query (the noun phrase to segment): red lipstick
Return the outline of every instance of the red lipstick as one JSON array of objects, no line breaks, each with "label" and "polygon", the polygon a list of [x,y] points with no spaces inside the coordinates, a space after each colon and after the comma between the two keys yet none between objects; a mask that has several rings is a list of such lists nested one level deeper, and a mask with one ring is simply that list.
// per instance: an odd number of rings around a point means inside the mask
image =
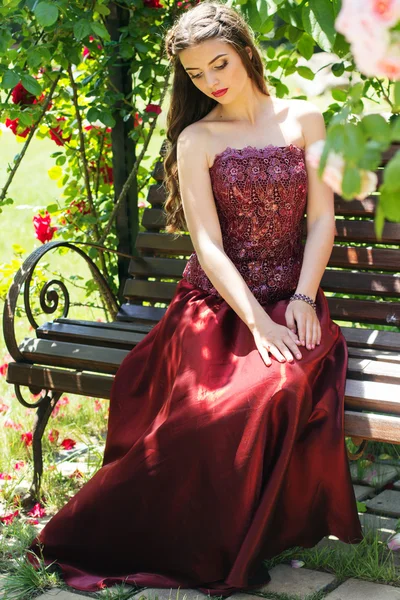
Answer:
[{"label": "red lipstick", "polygon": [[219,97],[224,95],[227,92],[228,88],[224,88],[224,89],[217,90],[216,92],[212,92],[212,95],[216,96],[214,97]]}]

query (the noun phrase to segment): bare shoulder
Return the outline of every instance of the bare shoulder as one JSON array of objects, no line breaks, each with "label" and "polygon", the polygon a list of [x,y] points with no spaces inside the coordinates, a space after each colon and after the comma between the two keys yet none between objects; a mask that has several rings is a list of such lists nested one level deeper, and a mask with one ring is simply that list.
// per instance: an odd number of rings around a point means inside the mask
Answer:
[{"label": "bare shoulder", "polygon": [[306,146],[320,139],[325,139],[326,133],[324,118],[320,109],[313,103],[307,100],[297,99],[291,99],[289,102],[294,115],[301,127]]},{"label": "bare shoulder", "polygon": [[202,163],[207,164],[207,146],[209,135],[206,127],[200,122],[195,122],[184,128],[180,133],[177,139],[177,156],[178,162],[190,162],[195,160],[197,165]]}]

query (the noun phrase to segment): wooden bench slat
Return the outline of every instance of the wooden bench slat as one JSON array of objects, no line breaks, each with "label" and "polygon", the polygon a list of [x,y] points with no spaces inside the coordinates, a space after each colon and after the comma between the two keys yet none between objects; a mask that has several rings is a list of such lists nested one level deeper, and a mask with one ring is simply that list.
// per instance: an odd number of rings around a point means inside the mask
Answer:
[{"label": "wooden bench slat", "polygon": [[38,338],[43,339],[62,341],[81,344],[83,342],[87,345],[94,345],[97,347],[106,347],[124,349],[130,349],[142,340],[146,333],[133,331],[114,330],[107,328],[102,329],[98,328],[91,328],[83,325],[79,325],[55,323],[50,323],[38,328],[36,332]]},{"label": "wooden bench slat", "polygon": [[[375,323],[389,325],[396,325],[400,323],[400,305],[389,302],[375,302],[371,300],[358,300],[335,297],[327,297],[330,311],[332,318],[346,321]],[[131,279],[126,282],[124,289],[124,294],[128,297],[140,299],[145,299],[157,302],[169,303],[175,292],[176,287],[176,283],[140,280],[133,280]]]},{"label": "wooden bench slat", "polygon": [[[396,276],[391,274],[356,272],[352,271],[335,269],[327,269],[324,274],[321,283],[322,288],[327,291],[358,294],[398,297],[400,296],[400,275]],[[143,257],[130,259],[129,272],[131,276],[141,278],[145,277],[164,278],[172,278],[181,279],[187,261],[184,259],[178,259],[162,257]],[[125,297],[129,297],[130,293],[130,286],[128,283],[124,290]]]},{"label": "wooden bench slat", "polygon": [[353,299],[334,297],[327,297],[328,305],[332,319],[347,321],[386,325],[397,326],[400,324],[400,307],[399,303],[385,302],[387,301],[377,302],[370,300]]},{"label": "wooden bench slat", "polygon": [[400,419],[396,416],[389,416],[355,412],[346,410],[345,414],[344,433],[346,436],[359,437],[363,439],[398,444],[400,439]]},{"label": "wooden bench slat", "polygon": [[341,330],[349,347],[350,346],[361,348],[373,348],[377,350],[391,350],[394,352],[400,352],[400,335],[396,332],[362,328],[358,328],[342,326]]},{"label": "wooden bench slat", "polygon": [[[376,239],[374,221],[371,219],[356,220],[342,219],[336,219],[336,230],[335,241],[344,241],[359,242],[397,244],[400,242],[400,224],[385,222],[381,240]],[[143,211],[142,224],[148,231],[157,231],[161,229],[165,229],[166,221],[166,216],[161,206],[154,208],[147,208]],[[302,223],[303,236],[305,237],[307,232],[306,218],[304,217]]]},{"label": "wooden bench slat", "polygon": [[[109,399],[114,376],[101,373],[91,373],[54,367],[49,367],[19,363],[10,363],[8,367],[7,376],[7,381],[10,383],[50,390],[61,390],[65,393],[70,393],[99,398]],[[27,394],[26,399],[30,401]]]},{"label": "wooden bench slat", "polygon": [[[329,266],[336,267],[347,268],[351,267],[359,269],[370,269],[386,271],[399,272],[399,267],[400,251],[396,249],[356,247],[334,245],[329,262]],[[149,250],[162,254],[189,256],[194,250],[190,237],[186,234],[174,239],[173,234],[151,232],[139,232],[136,241],[136,247],[142,251]]]},{"label": "wooden bench slat", "polygon": [[98,371],[112,374],[116,372],[123,359],[127,354],[129,350],[97,347],[89,345],[57,341],[45,340],[38,338],[26,338],[20,345],[20,350],[23,355],[25,360],[32,363],[94,371]]},{"label": "wooden bench slat", "polygon": [[108,329],[114,331],[119,330],[129,332],[148,333],[154,325],[144,324],[133,322],[119,322],[115,321],[111,322],[99,322],[65,318],[58,318],[52,322],[48,322],[43,325],[42,328],[51,326],[55,323],[59,323],[61,324],[82,326],[97,330]]},{"label": "wooden bench slat", "polygon": [[398,384],[390,383],[384,383],[373,381],[363,381],[350,378],[346,379],[345,396],[345,410],[362,410],[368,408],[368,410],[388,414],[400,414],[400,398],[398,394]]}]

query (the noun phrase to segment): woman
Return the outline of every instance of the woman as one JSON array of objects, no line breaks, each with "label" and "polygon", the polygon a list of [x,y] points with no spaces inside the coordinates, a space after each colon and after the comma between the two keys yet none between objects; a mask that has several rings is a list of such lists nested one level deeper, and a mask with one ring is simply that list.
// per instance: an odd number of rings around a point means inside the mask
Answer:
[{"label": "woman", "polygon": [[[124,359],[113,384],[107,439],[102,467],[45,527],[30,547],[38,553],[40,541],[46,564],[56,560],[67,584],[88,592],[123,581],[153,588],[196,588],[209,594],[224,596],[270,582],[270,577],[262,562],[293,546],[311,547],[329,533],[348,543],[361,542],[362,534],[350,477],[343,432],[344,394],[348,349],[339,327],[332,322],[320,281],[331,252],[334,236],[333,194],[305,161],[307,146],[326,135],[321,114],[310,102],[272,98],[265,87],[262,62],[248,26],[234,10],[216,2],[204,2],[184,13],[166,35],[166,50],[175,70],[168,120],[169,153],[165,162],[169,195],[165,207],[169,233],[188,228],[195,248],[164,317]],[[302,218],[307,211],[307,242],[302,247]]]}]

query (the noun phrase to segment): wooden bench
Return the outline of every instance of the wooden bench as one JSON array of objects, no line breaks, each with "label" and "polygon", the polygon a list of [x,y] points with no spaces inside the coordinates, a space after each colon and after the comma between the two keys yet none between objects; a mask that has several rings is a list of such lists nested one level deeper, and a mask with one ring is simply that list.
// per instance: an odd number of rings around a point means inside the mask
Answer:
[{"label": "wooden bench", "polygon": [[[18,272],[8,294],[4,314],[4,334],[8,349],[15,362],[8,364],[7,381],[15,385],[17,398],[24,406],[37,407],[33,435],[34,477],[29,494],[31,499],[38,499],[42,469],[41,439],[49,417],[62,393],[75,393],[95,397],[109,398],[113,377],[125,355],[145,336],[164,314],[193,247],[188,234],[174,240],[174,236],[161,231],[165,224],[165,216],[162,209],[165,196],[162,157],[153,172],[156,183],[149,187],[148,197],[151,207],[144,210],[142,223],[146,231],[139,232],[136,243],[140,256],[131,258],[129,270],[131,278],[126,281],[124,292],[126,302],[119,306],[100,273],[80,245],[61,241],[46,243],[31,254]],[[345,433],[360,447],[350,458],[359,458],[368,440],[400,443],[400,371],[400,302],[400,224],[386,222],[381,242],[376,241],[373,219],[377,197],[372,196],[362,201],[345,201],[339,197],[335,197],[337,233],[332,254],[321,284],[325,292],[336,293],[328,298],[332,319],[347,323],[341,327],[349,347],[349,359],[345,403]],[[29,284],[36,265],[45,254],[58,247],[67,247],[80,254],[89,265],[94,277],[107,294],[108,302],[116,316],[113,322],[107,323],[68,319],[69,296],[66,289],[50,282],[42,288],[41,306],[48,315],[54,313],[57,305],[63,298],[65,307],[63,316],[38,327],[30,312]],[[28,337],[18,347],[14,333],[14,318],[18,296],[23,292],[28,319],[36,331],[36,336]],[[22,397],[21,386],[28,386],[33,393],[43,392],[39,400],[29,402]],[[392,146],[385,154],[383,165],[392,156],[396,148]]]}]

